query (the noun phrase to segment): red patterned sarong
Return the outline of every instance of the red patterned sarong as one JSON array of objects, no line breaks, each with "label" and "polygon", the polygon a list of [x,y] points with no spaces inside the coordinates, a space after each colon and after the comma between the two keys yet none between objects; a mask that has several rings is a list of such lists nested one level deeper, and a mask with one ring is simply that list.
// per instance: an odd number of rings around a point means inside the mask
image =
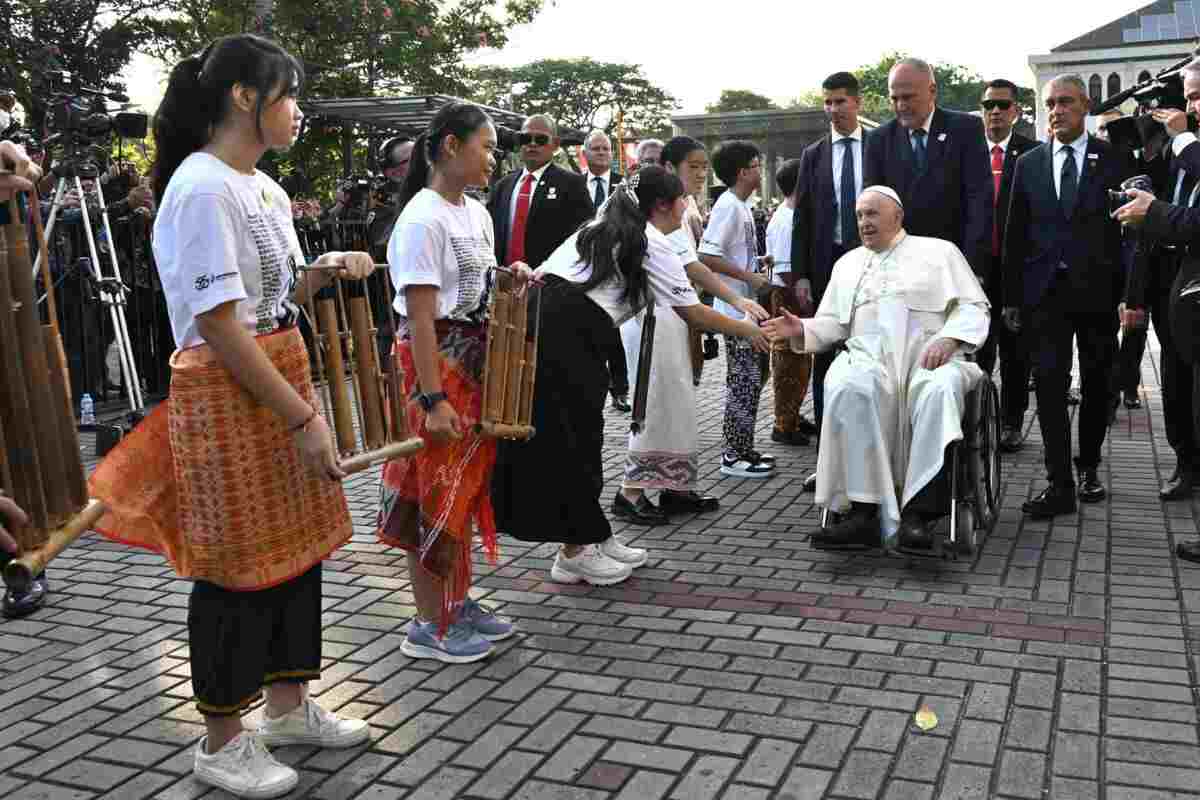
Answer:
[{"label": "red patterned sarong", "polygon": [[[496,441],[477,434],[474,429],[481,416],[483,366],[487,342],[484,327],[439,321],[436,325],[439,345],[441,386],[462,422],[463,438],[447,442],[432,439],[425,431],[425,414],[417,402],[408,403],[409,427],[423,438],[426,446],[413,456],[386,463],[383,473],[383,495],[378,522],[381,542],[419,554],[422,567],[442,581],[443,593],[440,627],[443,632],[451,620],[453,607],[464,599],[471,583],[471,549],[473,529],[478,528],[488,559],[495,564],[498,549],[490,486],[496,455]],[[419,391],[411,341],[405,338],[395,344],[405,376],[405,394],[413,399]]]},{"label": "red patterned sarong", "polygon": [[[163,553],[181,577],[207,581],[230,590],[258,590],[281,584],[306,572],[351,537],[352,525],[341,484],[317,476],[304,465],[282,419],[240,387],[207,345],[175,352],[171,359],[172,376],[169,396],[108,454],[89,481],[90,495],[107,503],[110,509],[96,529],[111,539]],[[298,329],[294,328],[254,339],[283,376],[313,407],[317,407],[307,350]]]}]

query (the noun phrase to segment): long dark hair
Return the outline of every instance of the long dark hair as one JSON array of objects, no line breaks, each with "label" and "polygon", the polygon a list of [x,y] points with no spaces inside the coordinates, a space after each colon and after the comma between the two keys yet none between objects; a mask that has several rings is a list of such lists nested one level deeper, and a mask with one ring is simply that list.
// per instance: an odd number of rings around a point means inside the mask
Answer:
[{"label": "long dark hair", "polygon": [[[636,306],[641,305],[647,283],[643,262],[647,252],[648,244],[645,228],[655,208],[661,203],[672,203],[685,193],[680,179],[662,167],[656,165],[644,168],[626,179],[628,184],[613,185],[610,200],[606,203],[601,220],[586,225],[577,236],[577,249],[580,259],[591,265],[591,274],[588,280],[579,286],[580,291],[588,291],[619,275],[625,284],[622,299]],[[630,196],[631,189],[637,200]]]},{"label": "long dark hair", "polygon": [[230,91],[235,84],[257,90],[256,130],[262,136],[261,118],[267,106],[287,94],[299,92],[304,76],[302,65],[278,44],[252,34],[238,34],[215,39],[199,54],[182,59],[172,70],[163,100],[155,115],[153,130],[157,157],[151,171],[155,199],[160,204],[172,175],[186,158],[207,144],[214,128],[224,120],[230,109]]},{"label": "long dark hair", "polygon": [[478,130],[491,122],[491,117],[479,107],[471,103],[453,102],[441,108],[430,122],[428,128],[416,138],[407,174],[399,192],[398,203],[401,211],[414,196],[427,186],[431,170],[441,152],[441,148],[446,136],[452,134],[462,142]]}]

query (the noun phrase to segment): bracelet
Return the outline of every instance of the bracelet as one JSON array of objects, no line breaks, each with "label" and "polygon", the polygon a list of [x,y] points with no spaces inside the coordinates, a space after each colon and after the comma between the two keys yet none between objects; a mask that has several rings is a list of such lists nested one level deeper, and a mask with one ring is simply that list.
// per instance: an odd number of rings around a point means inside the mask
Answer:
[{"label": "bracelet", "polygon": [[316,416],[318,412],[314,409],[311,409],[310,415],[302,422],[286,430],[288,434],[294,434],[301,431],[307,430],[308,426]]}]

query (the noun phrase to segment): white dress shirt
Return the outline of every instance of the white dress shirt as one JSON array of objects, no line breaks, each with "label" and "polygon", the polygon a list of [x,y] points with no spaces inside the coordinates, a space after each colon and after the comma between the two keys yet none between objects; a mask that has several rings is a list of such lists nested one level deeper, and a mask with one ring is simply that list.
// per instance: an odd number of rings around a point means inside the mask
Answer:
[{"label": "white dress shirt", "polygon": [[921,125],[909,130],[910,147],[913,147],[915,153],[915,138],[912,134],[917,130],[922,130],[925,134],[925,142],[927,153],[929,145],[929,137],[933,116],[936,111],[936,107],[930,113]]},{"label": "white dress shirt", "polygon": [[[516,211],[522,183],[529,172],[528,169],[523,169],[521,174],[515,184],[510,201],[509,218],[509,229],[511,232],[515,217]],[[536,192],[542,176],[551,162],[548,162],[532,173],[534,180],[530,187],[530,210],[532,210],[532,197]]]},{"label": "white dress shirt", "polygon": [[594,201],[597,181],[604,186],[604,198],[607,199],[610,193],[610,188],[609,183],[611,176],[611,171],[606,171],[601,175],[595,175],[589,171],[587,178],[587,185],[589,197]]},{"label": "white dress shirt", "polygon": [[[1174,156],[1179,157],[1185,148],[1197,140],[1197,137],[1191,131],[1185,131],[1174,136],[1171,143],[1172,149]],[[1172,197],[1172,204],[1178,205],[1183,203],[1184,199],[1181,195],[1182,186],[1185,174],[1185,170],[1179,169],[1176,183]]]},{"label": "white dress shirt", "polygon": [[[840,206],[841,190],[842,168],[845,158],[846,145],[842,144],[842,140],[849,139],[853,142],[849,147],[854,151],[853,157],[855,173],[854,180],[856,201],[862,190],[863,163],[862,140],[863,134],[860,126],[847,136],[843,136],[831,126],[832,165],[835,206]],[[835,216],[833,241],[837,244],[842,244],[844,240],[841,228],[841,218],[840,211]]]},{"label": "white dress shirt", "polygon": [[1010,135],[1002,141],[998,143],[995,143],[985,137],[985,141],[987,148],[989,159],[990,160],[994,148],[998,146],[1001,150],[1001,163],[1003,166],[1004,159],[1007,155],[1007,150],[1011,140],[1011,132]]},{"label": "white dress shirt", "polygon": [[1053,176],[1056,194],[1061,199],[1061,181],[1064,153],[1070,147],[1076,163],[1076,176],[1077,186],[1082,177],[1088,135],[1086,130],[1075,140],[1065,145],[1055,137],[1053,147]]}]

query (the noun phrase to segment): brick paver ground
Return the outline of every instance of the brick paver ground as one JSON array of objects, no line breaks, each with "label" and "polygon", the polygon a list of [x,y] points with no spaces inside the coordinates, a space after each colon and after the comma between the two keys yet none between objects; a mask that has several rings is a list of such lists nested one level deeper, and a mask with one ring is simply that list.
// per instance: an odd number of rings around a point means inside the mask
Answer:
[{"label": "brick paver ground", "polygon": [[[1024,452],[1007,458],[1002,516],[984,549],[973,559],[948,563],[816,553],[804,542],[816,515],[799,482],[814,465],[814,448],[777,448],[779,474],[767,481],[727,479],[717,472],[724,366],[710,363],[702,393],[703,487],[723,498],[721,513],[682,519],[660,529],[617,528],[651,553],[650,563],[625,585],[605,589],[558,586],[546,579],[553,548],[506,540],[496,568],[480,563],[477,587],[485,599],[519,621],[522,633],[486,662],[456,668],[410,660],[398,651],[413,603],[401,556],[375,543],[371,525],[378,494],[374,475],[348,484],[358,532],[325,568],[324,677],[313,689],[324,705],[371,721],[371,745],[350,751],[280,750],[303,776],[295,797],[342,799],[680,800],[993,798],[1143,800],[1200,797],[1200,747],[1195,690],[1200,662],[1200,567],[1172,559],[1173,542],[1196,533],[1196,503],[1159,504],[1154,489],[1173,465],[1163,434],[1156,371],[1148,356],[1144,364],[1146,409],[1119,413],[1103,469],[1111,500],[1051,522],[1023,521],[1018,506],[1041,486],[1037,425]],[[0,798],[49,800],[224,797],[191,779],[192,749],[203,728],[191,703],[186,631],[187,583],[174,579],[159,558],[90,537],[52,566],[53,600],[30,620],[0,622]],[[610,495],[623,458],[625,417],[610,418],[605,459]],[[924,734],[912,725],[913,713],[926,704],[938,714],[938,726]]]}]

